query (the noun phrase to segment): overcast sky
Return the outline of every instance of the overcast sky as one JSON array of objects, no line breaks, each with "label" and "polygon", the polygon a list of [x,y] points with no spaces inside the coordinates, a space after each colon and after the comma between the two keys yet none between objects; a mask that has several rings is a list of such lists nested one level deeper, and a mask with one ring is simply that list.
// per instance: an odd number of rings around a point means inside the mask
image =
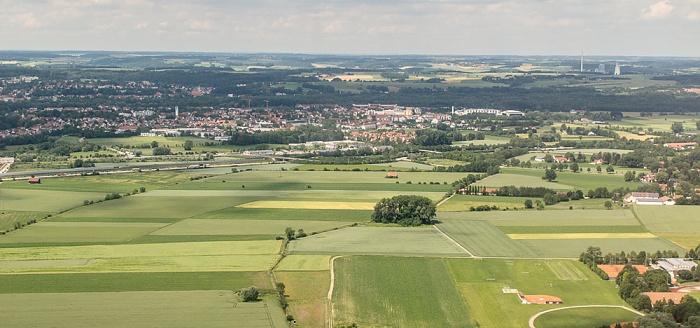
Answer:
[{"label": "overcast sky", "polygon": [[700,0],[375,0],[66,0],[0,0],[0,50],[87,50],[316,53],[349,54],[450,54],[473,55],[576,55],[582,52],[591,55],[683,56],[700,57]]}]

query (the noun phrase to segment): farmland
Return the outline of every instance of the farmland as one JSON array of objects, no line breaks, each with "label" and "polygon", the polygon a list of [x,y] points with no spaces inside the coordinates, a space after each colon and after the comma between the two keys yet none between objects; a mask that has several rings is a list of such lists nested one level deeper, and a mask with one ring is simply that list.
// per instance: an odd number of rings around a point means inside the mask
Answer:
[{"label": "farmland", "polygon": [[[0,189],[6,211],[1,218],[8,228],[15,222],[35,218],[41,221],[0,237],[0,298],[5,305],[8,299],[25,299],[52,314],[62,309],[49,304],[67,296],[88,303],[94,295],[103,307],[135,297],[140,299],[104,313],[104,319],[133,307],[153,308],[154,318],[164,317],[167,311],[157,303],[158,297],[171,297],[173,310],[183,306],[179,296],[189,294],[207,305],[212,327],[225,319],[274,327],[283,326],[285,321],[271,293],[255,304],[237,303],[231,291],[254,285],[269,293],[274,287],[269,274],[286,285],[290,313],[301,328],[357,323],[364,326],[429,326],[497,327],[506,310],[513,313],[504,323],[517,327],[525,326],[530,315],[550,307],[520,304],[517,297],[500,293],[504,284],[532,293],[554,290],[567,304],[622,304],[609,283],[601,281],[578,262],[546,259],[575,258],[590,245],[600,246],[603,252],[672,250],[683,251],[678,245],[691,245],[697,236],[692,223],[677,216],[696,217],[694,210],[677,207],[673,213],[622,209],[605,210],[600,199],[581,200],[549,206],[541,211],[523,209],[524,197],[456,195],[438,207],[437,227],[387,227],[368,223],[376,201],[402,194],[421,195],[438,203],[453,182],[469,173],[399,172],[399,179],[385,179],[386,172],[326,171],[282,171],[280,164],[235,173],[227,169],[205,169],[194,171],[138,173],[47,179],[40,185],[8,181]],[[603,182],[612,187],[621,183],[621,176],[561,172],[559,182],[544,182],[540,170],[509,169],[478,182],[485,186],[518,185],[551,187],[562,191]],[[629,313],[611,310],[604,317],[580,322],[597,324],[631,319]],[[284,243],[274,239],[288,228],[304,230],[308,236]],[[557,326],[562,313],[549,313],[537,319],[542,326]],[[129,193],[143,185],[147,191],[104,202],[105,193]],[[334,271],[335,287],[330,304],[327,298],[331,276],[330,260],[337,255]],[[481,205],[498,206],[509,211],[469,212],[471,207]],[[76,322],[100,325],[103,321],[75,312]],[[55,317],[47,314],[31,321],[39,326]],[[7,322],[22,322],[20,317],[12,315]],[[220,314],[223,304],[235,310]],[[136,315],[133,321],[150,322]],[[159,319],[165,326],[171,319]]]},{"label": "farmland", "polygon": [[420,327],[431,326],[472,327],[476,326],[471,318],[462,298],[452,279],[444,260],[438,259],[366,257],[353,257],[338,258],[335,264],[339,273],[336,277],[336,288],[333,292],[333,324],[356,323],[361,326],[370,326],[374,327],[385,326]]}]

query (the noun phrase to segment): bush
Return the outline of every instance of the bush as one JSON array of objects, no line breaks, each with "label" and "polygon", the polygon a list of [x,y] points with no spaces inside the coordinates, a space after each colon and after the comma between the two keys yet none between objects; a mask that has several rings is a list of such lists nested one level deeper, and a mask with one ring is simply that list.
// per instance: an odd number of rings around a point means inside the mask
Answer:
[{"label": "bush", "polygon": [[259,296],[259,292],[256,287],[252,286],[248,288],[244,288],[239,292],[239,296],[240,296],[242,301],[245,302],[250,302],[257,301]]}]

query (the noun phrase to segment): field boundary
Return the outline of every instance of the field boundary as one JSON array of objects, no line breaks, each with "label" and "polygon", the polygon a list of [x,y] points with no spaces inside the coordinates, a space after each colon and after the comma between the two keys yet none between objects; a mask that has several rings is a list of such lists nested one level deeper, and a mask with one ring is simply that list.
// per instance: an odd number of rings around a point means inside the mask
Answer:
[{"label": "field boundary", "polygon": [[329,315],[328,324],[329,322],[329,328],[333,328],[333,324],[334,316],[332,302],[332,295],[334,288],[334,262],[337,258],[341,258],[343,256],[335,256],[330,259],[330,283],[329,290],[327,296],[328,303],[327,301],[328,310],[327,312]]},{"label": "field boundary", "polygon": [[551,309],[539,312],[534,315],[530,318],[528,322],[529,328],[535,328],[534,321],[541,315],[556,311],[563,310],[581,308],[620,308],[639,315],[644,316],[645,314],[643,313],[625,306],[619,305],[581,305],[579,306],[570,306]]},{"label": "field boundary", "polygon": [[436,226],[438,225],[433,225],[433,226],[438,232],[449,240],[456,245],[462,250],[466,253],[472,258],[477,258],[474,254],[469,251],[464,247],[446,234],[440,229]]}]

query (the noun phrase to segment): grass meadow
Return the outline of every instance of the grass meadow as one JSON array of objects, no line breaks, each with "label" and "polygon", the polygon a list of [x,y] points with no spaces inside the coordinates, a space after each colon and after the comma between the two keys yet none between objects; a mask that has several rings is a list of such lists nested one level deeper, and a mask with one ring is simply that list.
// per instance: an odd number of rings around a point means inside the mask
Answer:
[{"label": "grass meadow", "polygon": [[285,284],[285,291],[290,307],[290,312],[297,322],[297,326],[302,327],[326,327],[329,319],[329,311],[327,293],[330,286],[330,273],[327,268],[325,271],[276,271],[275,276],[276,280]]}]

